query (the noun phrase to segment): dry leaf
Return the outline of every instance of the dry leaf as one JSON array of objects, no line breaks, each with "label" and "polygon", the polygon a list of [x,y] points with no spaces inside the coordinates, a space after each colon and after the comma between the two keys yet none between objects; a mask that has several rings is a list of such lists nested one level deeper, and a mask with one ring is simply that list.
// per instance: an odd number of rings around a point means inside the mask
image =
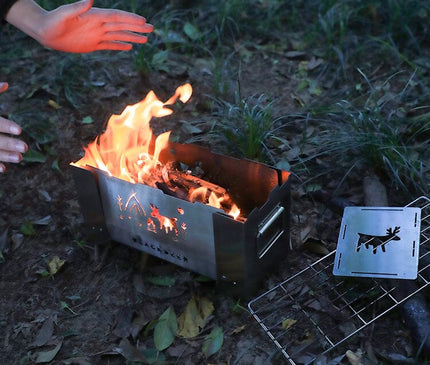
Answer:
[{"label": "dry leaf", "polygon": [[62,106],[58,106],[60,105],[53,100],[51,98],[48,102],[48,105],[57,110],[62,108],[60,107]]},{"label": "dry leaf", "polygon": [[347,358],[351,365],[363,365],[362,361],[361,360],[361,354],[357,354],[350,350],[347,350],[345,354]]},{"label": "dry leaf", "polygon": [[134,362],[140,362],[147,363],[147,359],[145,357],[139,350],[139,349],[134,346],[126,339],[122,339],[118,347],[113,348],[112,351],[121,354],[126,360]]},{"label": "dry leaf", "polygon": [[62,342],[60,342],[54,349],[47,351],[38,352],[36,358],[35,363],[48,363],[52,361],[55,357],[59,351],[62,345]]},{"label": "dry leaf", "polygon": [[241,325],[243,326],[236,327],[232,332],[232,334],[238,334],[244,331],[246,327],[246,325]]},{"label": "dry leaf", "polygon": [[45,321],[40,329],[37,334],[34,341],[31,345],[36,347],[40,347],[45,345],[52,337],[54,330],[54,322],[52,317],[48,317]]},{"label": "dry leaf", "polygon": [[206,298],[201,298],[193,296],[188,303],[184,311],[178,319],[178,336],[186,338],[191,338],[197,336],[204,327],[210,318],[210,315],[214,312],[214,307],[211,301]]},{"label": "dry leaf", "polygon": [[297,324],[297,320],[290,318],[288,318],[282,321],[282,327],[287,330],[292,327],[296,322]]},{"label": "dry leaf", "polygon": [[65,260],[61,260],[58,256],[53,256],[51,260],[50,260],[48,264],[49,272],[51,276],[54,275],[61,269],[65,262]]}]

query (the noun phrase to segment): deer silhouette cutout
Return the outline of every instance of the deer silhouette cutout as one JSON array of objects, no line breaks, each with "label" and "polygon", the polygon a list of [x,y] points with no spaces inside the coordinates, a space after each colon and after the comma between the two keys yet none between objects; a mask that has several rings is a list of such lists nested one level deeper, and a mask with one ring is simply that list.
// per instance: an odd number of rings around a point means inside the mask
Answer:
[{"label": "deer silhouette cutout", "polygon": [[[174,232],[177,237],[178,233],[178,229],[177,224],[178,219],[174,217],[170,217],[164,216],[159,213],[159,208],[154,205],[150,202],[151,212],[151,216],[155,218],[159,221],[159,226],[160,230],[164,229],[167,234],[170,231],[174,231]],[[148,221],[148,225],[153,224],[153,221],[149,222],[149,219]]]},{"label": "deer silhouette cutout", "polygon": [[400,226],[396,226],[393,231],[393,229],[388,227],[386,235],[381,236],[358,233],[359,237],[357,242],[357,246],[356,251],[359,252],[362,245],[364,244],[367,250],[371,246],[373,246],[373,254],[376,254],[378,248],[380,245],[382,252],[386,252],[386,244],[391,241],[396,241],[400,240],[400,237],[396,235],[400,232]]}]

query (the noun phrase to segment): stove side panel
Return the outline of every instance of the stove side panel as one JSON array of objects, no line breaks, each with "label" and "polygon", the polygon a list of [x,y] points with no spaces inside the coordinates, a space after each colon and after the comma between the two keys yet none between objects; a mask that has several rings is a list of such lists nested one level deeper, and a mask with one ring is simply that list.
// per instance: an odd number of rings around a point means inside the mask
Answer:
[{"label": "stove side panel", "polygon": [[86,235],[92,243],[105,243],[110,241],[110,237],[106,228],[100,193],[98,186],[97,175],[95,171],[71,165],[70,170],[74,180],[78,195],[78,199],[85,224]]},{"label": "stove side panel", "polygon": [[141,184],[134,184],[108,176],[100,171],[98,180],[102,198],[103,207],[107,228],[113,240],[125,244],[206,276],[212,279],[216,279],[216,268],[212,214],[220,210],[200,203],[192,203],[167,195],[160,190]]}]

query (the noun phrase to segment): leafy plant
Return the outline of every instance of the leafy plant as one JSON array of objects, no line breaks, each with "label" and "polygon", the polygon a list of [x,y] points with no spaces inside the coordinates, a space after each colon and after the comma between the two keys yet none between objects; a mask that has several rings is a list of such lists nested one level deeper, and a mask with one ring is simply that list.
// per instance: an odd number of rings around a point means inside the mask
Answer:
[{"label": "leafy plant", "polygon": [[244,157],[255,160],[262,161],[273,161],[268,145],[271,139],[274,140],[278,122],[283,118],[273,118],[272,111],[273,102],[267,100],[267,97],[263,94],[245,99],[241,98],[239,92],[235,105],[225,101],[217,100],[217,109],[214,114],[218,118],[212,129],[212,135],[222,140],[226,145],[230,152],[238,157]]},{"label": "leafy plant", "polygon": [[167,62],[169,51],[165,50],[158,50],[155,46],[145,45],[142,47],[140,47],[134,59],[134,61],[137,71],[144,77],[148,77],[152,72],[157,71],[162,71],[169,72]]},{"label": "leafy plant", "polygon": [[313,152],[304,160],[309,162],[318,159],[325,159],[330,164],[338,169],[350,170],[355,167],[366,166],[385,176],[387,180],[392,182],[394,188],[401,189],[405,192],[414,192],[425,193],[429,191],[428,179],[430,175],[430,152],[428,148],[427,141],[430,134],[430,111],[430,106],[419,106],[420,113],[414,117],[406,117],[402,101],[405,97],[407,86],[401,93],[395,94],[389,90],[388,80],[384,83],[375,87],[370,83],[371,89],[363,105],[349,101],[343,100],[337,103],[335,107],[324,115],[318,114],[313,115],[314,121],[318,123],[319,132],[307,141],[313,146]]}]

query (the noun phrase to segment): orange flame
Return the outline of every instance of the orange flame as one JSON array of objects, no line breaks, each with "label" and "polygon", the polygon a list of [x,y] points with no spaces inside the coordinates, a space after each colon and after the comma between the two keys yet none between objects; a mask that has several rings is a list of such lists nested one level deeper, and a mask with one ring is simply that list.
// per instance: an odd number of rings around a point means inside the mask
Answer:
[{"label": "orange flame", "polygon": [[[142,183],[154,187],[156,182],[153,176],[154,169],[161,166],[159,159],[160,153],[168,146],[170,131],[161,134],[156,138],[154,152],[150,153],[149,148],[153,135],[149,123],[153,117],[162,117],[172,114],[172,110],[166,107],[175,103],[178,99],[184,103],[188,101],[192,94],[192,86],[187,83],[177,88],[174,95],[164,103],[158,99],[154,92],[150,91],[142,101],[136,104],[127,106],[120,115],[112,115],[108,122],[106,131],[86,147],[84,147],[85,155],[81,160],[71,164],[79,167],[92,166],[106,172],[110,175],[134,183]],[[202,187],[190,192],[189,201],[201,201],[214,207],[223,209],[222,205],[226,196],[218,196],[212,191],[207,198],[207,188]],[[241,212],[235,204],[230,206],[231,211],[227,213],[236,219]],[[163,179],[169,174],[162,169]],[[165,228],[174,229],[166,224]]]}]

